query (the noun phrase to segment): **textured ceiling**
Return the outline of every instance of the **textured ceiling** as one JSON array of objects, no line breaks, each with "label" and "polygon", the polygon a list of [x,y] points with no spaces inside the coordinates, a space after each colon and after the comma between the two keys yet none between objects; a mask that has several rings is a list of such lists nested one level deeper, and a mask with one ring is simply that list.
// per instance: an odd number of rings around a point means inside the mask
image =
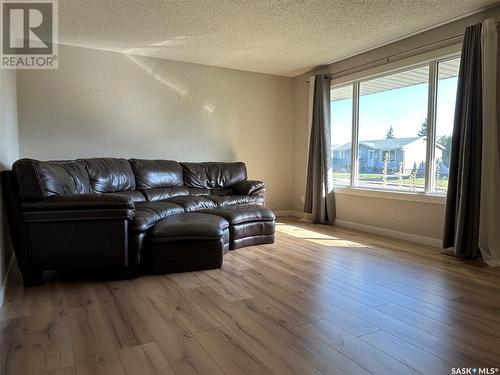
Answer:
[{"label": "textured ceiling", "polygon": [[225,0],[172,1],[164,0],[61,0],[59,4],[59,19],[60,43],[66,44],[224,67],[287,76],[295,76],[313,68],[354,54],[474,11],[495,2],[490,0],[338,0],[294,1],[260,0],[251,1]]}]

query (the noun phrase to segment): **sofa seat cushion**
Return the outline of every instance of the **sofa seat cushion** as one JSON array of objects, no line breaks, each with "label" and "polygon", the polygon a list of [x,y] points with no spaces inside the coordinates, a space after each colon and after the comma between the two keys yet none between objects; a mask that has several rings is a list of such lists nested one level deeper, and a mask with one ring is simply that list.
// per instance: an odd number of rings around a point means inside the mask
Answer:
[{"label": "sofa seat cushion", "polygon": [[131,224],[132,231],[146,231],[161,220],[169,216],[183,213],[184,209],[180,206],[174,203],[166,202],[146,202],[142,203],[136,203],[135,216]]},{"label": "sofa seat cushion", "polygon": [[191,187],[187,186],[186,188],[191,196],[202,196],[213,195],[220,196],[229,195],[233,194],[233,190],[230,188],[203,188]]},{"label": "sofa seat cushion", "polygon": [[190,196],[205,196],[210,195],[210,189],[206,188],[199,188],[186,186],[186,187],[188,190]]},{"label": "sofa seat cushion", "polygon": [[186,212],[189,212],[215,208],[216,204],[211,200],[206,197],[198,196],[179,196],[181,197],[176,197],[166,200],[169,202],[175,203],[183,207]]},{"label": "sofa seat cushion", "polygon": [[226,207],[246,205],[260,205],[264,204],[262,196],[251,196],[237,195],[215,196],[211,195],[206,197],[215,203],[217,207]]},{"label": "sofa seat cushion", "polygon": [[136,190],[132,190],[128,191],[121,191],[113,193],[104,193],[104,195],[111,194],[124,196],[128,198],[135,203],[144,202],[146,202],[146,198],[140,191]]},{"label": "sofa seat cushion", "polygon": [[217,196],[223,196],[232,195],[232,189],[228,188],[213,188],[215,189],[210,189],[210,195]]},{"label": "sofa seat cushion", "polygon": [[141,190],[146,197],[148,201],[160,201],[169,199],[174,197],[181,196],[186,196],[190,195],[188,189],[185,187],[176,186],[174,187],[154,188]]}]

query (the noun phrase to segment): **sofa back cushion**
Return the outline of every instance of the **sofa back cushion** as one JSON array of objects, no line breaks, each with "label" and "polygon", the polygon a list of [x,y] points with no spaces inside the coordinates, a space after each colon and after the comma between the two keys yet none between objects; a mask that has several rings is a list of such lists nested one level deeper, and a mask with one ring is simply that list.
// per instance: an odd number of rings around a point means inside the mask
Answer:
[{"label": "sofa back cushion", "polygon": [[63,195],[87,194],[92,192],[89,176],[82,162],[78,161],[41,161],[30,159],[20,159],[14,163],[13,168],[18,182],[20,197],[24,200],[38,200],[45,199],[52,196]]},{"label": "sofa back cushion", "polygon": [[88,173],[93,191],[101,193],[124,191],[135,190],[136,185],[133,170],[128,160],[119,158],[92,158],[90,159],[82,159]]},{"label": "sofa back cushion", "polygon": [[219,162],[204,162],[202,163],[181,163],[184,171],[184,184],[190,187],[210,189],[223,188],[229,188],[239,182],[247,178],[247,173],[245,164],[242,162],[227,163]]},{"label": "sofa back cushion", "polygon": [[138,189],[166,188],[183,186],[183,172],[182,167],[177,161],[163,160],[155,160],[131,159],[130,162],[135,176],[136,184]]}]

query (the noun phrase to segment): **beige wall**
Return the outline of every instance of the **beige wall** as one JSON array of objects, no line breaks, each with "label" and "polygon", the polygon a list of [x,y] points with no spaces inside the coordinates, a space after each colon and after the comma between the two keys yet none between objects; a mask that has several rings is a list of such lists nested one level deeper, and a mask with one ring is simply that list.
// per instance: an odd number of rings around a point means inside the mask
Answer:
[{"label": "beige wall", "polygon": [[17,77],[18,89],[20,156],[42,159],[60,159],[99,156],[162,158],[183,161],[243,161],[247,163],[249,178],[264,180],[268,187],[268,205],[275,209],[287,209],[291,206],[292,122],[292,79],[281,77],[143,57],[129,57],[121,54],[61,45],[58,71],[19,71]]},{"label": "beige wall", "polygon": [[[335,79],[389,63],[429,50],[423,46],[462,34],[467,25],[477,23],[488,17],[500,19],[500,7],[487,12],[475,15],[394,43],[321,68],[314,71],[294,78],[293,87],[293,188],[292,206],[294,210],[302,212],[303,208],[302,197],[305,191],[306,168],[308,140],[308,115],[309,87],[303,82],[314,74],[319,72],[332,73]],[[381,228],[439,240],[442,238],[442,231],[444,219],[444,204],[414,202],[373,197],[337,194],[337,219],[359,224],[373,226]],[[443,47],[443,44],[436,44],[431,48]],[[402,53],[411,49],[413,53]],[[388,59],[388,56],[398,55]]]},{"label": "beige wall", "polygon": [[[17,119],[16,96],[16,73],[12,70],[0,70],[0,170],[9,169],[11,165],[18,157],[18,136]],[[12,251],[10,240],[7,231],[7,227],[3,205],[3,199],[1,199],[1,182],[0,184],[0,288],[3,288],[3,283],[7,268],[10,262]],[[0,305],[2,303],[0,294]]]}]

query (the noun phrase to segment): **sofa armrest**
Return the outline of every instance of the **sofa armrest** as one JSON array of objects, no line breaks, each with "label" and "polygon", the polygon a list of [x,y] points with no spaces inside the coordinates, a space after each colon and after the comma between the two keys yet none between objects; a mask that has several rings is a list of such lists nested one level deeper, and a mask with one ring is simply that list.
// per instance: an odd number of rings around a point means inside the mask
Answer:
[{"label": "sofa armrest", "polygon": [[66,221],[99,220],[132,219],[135,213],[135,206],[133,201],[126,196],[115,194],[81,194],[77,195],[52,197],[43,201],[35,202],[26,202],[21,204],[21,220],[26,221]]},{"label": "sofa armrest", "polygon": [[21,203],[21,211],[58,211],[89,210],[120,209],[128,209],[133,210],[135,207],[134,202],[128,197],[117,194],[78,194],[77,195],[63,196],[55,196],[42,201]]},{"label": "sofa armrest", "polygon": [[100,209],[98,210],[85,210],[43,211],[30,211],[21,213],[21,221],[26,222],[52,222],[61,221],[70,222],[96,220],[132,220],[135,214],[134,210],[126,209]]},{"label": "sofa armrest", "polygon": [[262,181],[250,180],[243,180],[235,184],[232,188],[234,195],[264,195],[266,190],[264,183]]}]

